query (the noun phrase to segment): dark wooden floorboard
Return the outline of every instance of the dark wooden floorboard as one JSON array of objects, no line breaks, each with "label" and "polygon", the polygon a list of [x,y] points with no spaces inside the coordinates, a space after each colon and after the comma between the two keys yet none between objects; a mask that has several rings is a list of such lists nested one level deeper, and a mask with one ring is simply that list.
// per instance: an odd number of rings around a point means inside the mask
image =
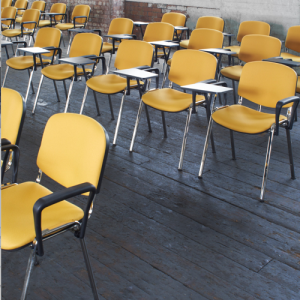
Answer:
[{"label": "dark wooden floorboard", "polygon": [[[163,137],[161,113],[149,108],[153,133],[149,133],[144,111],[141,119],[133,153],[128,152],[139,104],[137,91],[132,91],[130,96],[126,96],[117,145],[110,148],[101,194],[96,201],[93,214],[89,221],[86,239],[100,299],[219,299],[223,300],[248,299],[299,299],[300,261],[300,183],[299,179],[291,181],[284,129],[274,141],[264,204],[258,202],[268,135],[251,136],[235,133],[236,161],[231,160],[229,131],[214,124],[213,129],[217,153],[212,154],[210,146],[202,180],[197,178],[207,127],[205,111],[199,107],[197,115],[192,115],[182,173],[177,170],[187,112],[166,115],[168,138]],[[80,245],[70,232],[45,242],[45,256],[40,259],[40,265],[34,268],[29,287],[28,299],[93,299]],[[64,111],[65,99],[62,83],[57,83],[62,102],[57,102],[53,83],[45,78],[35,116],[31,112],[35,95],[30,93],[27,104],[27,113],[20,143],[21,152],[19,182],[35,180],[38,171],[36,159],[45,124],[51,115]],[[29,248],[15,252],[2,252],[2,298],[7,300],[20,298],[29,252]],[[107,130],[112,142],[116,121],[111,119],[107,96],[97,94],[101,116],[97,116],[93,95],[90,90],[83,113],[100,122]],[[6,87],[16,89],[24,95],[28,80],[28,72],[9,70]],[[75,83],[71,97],[69,112],[79,113],[85,84],[82,80]],[[292,133],[296,177],[300,179],[300,126],[295,123]],[[52,190],[61,189],[59,185],[43,174],[42,183]],[[119,113],[120,95],[112,95],[115,118]],[[84,197],[77,197],[71,201],[83,208],[85,201]],[[37,90],[40,72],[34,74],[33,83]],[[2,79],[5,69],[5,59],[2,58]],[[244,103],[252,107],[256,107],[246,101]],[[102,73],[100,67],[95,74]],[[232,93],[228,100],[232,104]],[[6,175],[8,180],[10,171]]]}]

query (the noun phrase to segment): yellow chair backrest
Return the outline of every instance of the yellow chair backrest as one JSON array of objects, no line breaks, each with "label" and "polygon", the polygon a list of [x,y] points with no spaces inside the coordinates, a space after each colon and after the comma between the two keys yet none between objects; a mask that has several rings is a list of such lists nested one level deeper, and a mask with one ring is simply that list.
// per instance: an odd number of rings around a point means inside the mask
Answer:
[{"label": "yellow chair backrest", "polygon": [[158,22],[156,23],[151,23],[147,25],[144,36],[143,40],[147,42],[155,41],[172,40],[173,40],[174,30],[174,26],[168,23]]},{"label": "yellow chair backrest", "polygon": [[102,45],[102,37],[96,34],[90,33],[82,33],[75,35],[75,36],[71,45],[69,57],[75,57],[89,55],[94,55],[99,56],[101,51]]},{"label": "yellow chair backrest", "polygon": [[40,11],[36,9],[29,9],[25,11],[24,12],[22,19],[22,23],[32,21],[37,23],[35,24],[24,24],[24,28],[30,29],[34,29],[37,25],[40,17]]},{"label": "yellow chair backrest", "polygon": [[1,3],[1,8],[10,7],[12,3],[12,0],[2,0]]},{"label": "yellow chair backrest", "polygon": [[285,44],[286,48],[288,48],[294,51],[299,52],[300,52],[300,25],[296,25],[298,26],[293,26],[289,28],[286,39]]},{"label": "yellow chair backrest", "polygon": [[194,49],[196,50],[210,48],[222,48],[223,42],[223,36],[222,32],[217,30],[211,29],[199,28],[201,29],[197,29],[193,30],[189,40],[188,49]]},{"label": "yellow chair backrest", "polygon": [[270,26],[268,23],[259,21],[245,21],[240,24],[237,36],[237,41],[240,42],[241,42],[244,36],[251,34],[257,34],[270,36]]},{"label": "yellow chair backrest", "polygon": [[37,9],[41,11],[42,12],[46,11],[45,10],[45,8],[46,4],[45,1],[34,1],[31,6],[31,9]]},{"label": "yellow chair backrest", "polygon": [[[261,61],[254,61],[246,64],[243,69],[239,83],[238,92],[240,96],[257,104],[267,107],[275,108],[278,101],[295,95],[295,91],[297,82],[297,73],[291,68],[280,64]],[[285,106],[291,106],[293,104]]]},{"label": "yellow chair backrest", "polygon": [[115,62],[115,67],[120,70],[125,69],[134,68],[140,66],[152,66],[152,62],[154,50],[152,46],[148,43],[143,41],[133,40],[125,40],[120,43],[116,57]]},{"label": "yellow chair backrest", "polygon": [[13,144],[18,144],[20,136],[20,128],[21,124],[25,111],[25,105],[22,96],[16,91],[11,89],[5,88],[1,88],[1,137],[7,139]]},{"label": "yellow chair backrest", "polygon": [[181,86],[184,85],[193,84],[201,81],[215,78],[215,74],[216,70],[217,62],[216,58],[211,54],[196,50],[189,49],[185,50],[180,50],[175,52],[172,58],[172,62],[169,74],[169,80]]},{"label": "yellow chair backrest", "polygon": [[162,17],[162,18],[161,22],[168,23],[174,26],[185,26],[186,18],[186,16],[184,14],[180,13],[171,12],[169,13],[165,13]]},{"label": "yellow chair backrest", "polygon": [[239,59],[245,62],[258,61],[269,58],[279,56],[281,52],[281,41],[274,37],[264,35],[252,34],[244,37],[242,41],[239,55]]},{"label": "yellow chair backrest", "polygon": [[103,162],[107,151],[108,143],[107,135],[104,129],[98,122],[91,118],[86,116],[72,113],[59,113],[50,117],[45,128],[37,158],[37,166],[48,176],[65,187],[69,187],[86,182],[92,183],[97,189],[99,181]]},{"label": "yellow chair backrest", "polygon": [[109,27],[108,34],[132,34],[133,26],[133,22],[131,19],[125,18],[116,18],[112,20]]},{"label": "yellow chair backrest", "polygon": [[[59,47],[61,38],[61,31],[58,29],[57,28],[45,27],[46,28],[41,28],[37,33],[36,39],[34,45],[34,47],[42,47],[40,48],[49,47]],[[42,55],[48,56],[50,56],[49,57],[53,55],[53,51],[50,51],[50,53],[44,54]]]},{"label": "yellow chair backrest", "polygon": [[[50,12],[55,13],[62,13],[62,14],[66,13],[66,4],[64,3],[56,3],[51,6]],[[55,16],[55,20],[57,21],[61,21],[64,16]]]},{"label": "yellow chair backrest", "polygon": [[[9,6],[11,7],[4,7],[2,11],[1,12],[1,18],[10,18],[15,19],[17,10],[15,9],[17,8],[13,7]],[[9,26],[12,22],[13,21],[1,21],[1,23]]]},{"label": "yellow chair backrest", "polygon": [[89,5],[78,5],[76,6],[75,6],[73,11],[72,14],[72,21],[73,23],[73,18],[79,16],[86,16],[87,18],[88,19],[83,18],[75,19],[76,23],[80,23],[82,24],[87,23],[89,17],[90,11],[91,9]]},{"label": "yellow chair backrest", "polygon": [[19,9],[27,9],[28,3],[28,1],[26,0],[17,0],[15,3],[14,7],[18,8]]},{"label": "yellow chair backrest", "polygon": [[196,25],[196,29],[200,28],[204,28],[213,29],[223,32],[224,28],[224,21],[223,19],[219,17],[209,16],[205,16],[198,18],[198,20]]}]

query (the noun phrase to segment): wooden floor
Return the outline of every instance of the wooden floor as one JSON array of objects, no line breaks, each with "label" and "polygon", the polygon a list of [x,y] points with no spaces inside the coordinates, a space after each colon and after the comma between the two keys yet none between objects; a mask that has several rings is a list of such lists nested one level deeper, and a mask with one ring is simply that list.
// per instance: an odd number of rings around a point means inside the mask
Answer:
[{"label": "wooden floor", "polygon": [[[139,103],[138,93],[134,91],[125,100],[123,115],[116,147],[110,147],[101,193],[97,198],[93,214],[88,224],[86,239],[100,299],[229,299],[273,299],[283,300],[300,299],[300,122],[296,123],[291,134],[297,179],[291,181],[285,133],[282,129],[280,135],[275,137],[264,203],[258,202],[268,135],[251,136],[235,134],[237,160],[233,161],[231,156],[229,131],[214,125],[216,153],[212,154],[210,147],[202,180],[197,178],[207,126],[205,111],[200,108],[197,115],[192,115],[182,173],[177,170],[186,116],[186,112],[166,115],[168,138],[164,138],[160,112],[150,110],[153,133],[148,133],[144,111],[141,119],[133,154],[128,151]],[[66,233],[45,243],[45,256],[40,259],[40,265],[35,267],[29,285],[28,300],[39,299],[93,299],[79,241],[70,233]],[[53,83],[45,78],[35,116],[31,114],[34,97],[31,92],[27,104],[27,113],[20,143],[21,155],[20,161],[19,182],[35,180],[37,173],[36,158],[45,124],[51,115],[63,111],[65,100],[62,83],[58,83],[62,102],[57,102]],[[2,296],[7,300],[20,298],[29,252],[29,248],[16,252],[2,252]],[[107,96],[97,95],[102,116],[97,116],[93,95],[89,92],[84,113],[100,122],[107,130],[112,141],[116,121],[111,120]],[[27,72],[9,70],[6,86],[25,94],[28,77]],[[85,84],[83,80],[74,84],[69,111],[79,113]],[[60,187],[44,175],[41,183],[53,190]],[[117,117],[121,96],[112,96],[114,110]],[[83,207],[85,199],[78,197],[73,202]],[[2,51],[2,80],[5,68],[5,53]],[[39,70],[33,80],[36,90],[40,76]],[[100,65],[97,74],[101,73]]]}]

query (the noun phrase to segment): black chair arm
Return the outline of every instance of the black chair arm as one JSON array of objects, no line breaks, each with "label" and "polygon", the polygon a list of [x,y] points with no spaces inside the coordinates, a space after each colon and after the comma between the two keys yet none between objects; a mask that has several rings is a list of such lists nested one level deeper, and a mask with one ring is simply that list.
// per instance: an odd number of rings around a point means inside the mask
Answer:
[{"label": "black chair arm", "polygon": [[24,24],[35,24],[35,29],[37,25],[37,22],[33,21],[25,21],[27,22],[22,22],[21,25],[21,37],[23,37]]},{"label": "black chair arm", "polygon": [[37,255],[42,256],[44,255],[41,224],[42,218],[42,212],[45,208],[57,203],[75,196],[77,196],[87,192],[90,192],[87,205],[84,214],[81,227],[80,232],[79,238],[83,239],[87,223],[89,210],[95,194],[96,190],[95,186],[89,183],[83,183],[65,189],[61,191],[55,192],[51,194],[41,198],[36,201],[33,207],[33,212],[35,228],[36,233],[37,249]]},{"label": "black chair arm", "polygon": [[55,47],[51,46],[49,47],[45,47],[43,48],[50,51],[54,51],[52,56],[51,63],[52,64],[53,64],[55,55],[56,55],[57,52],[58,54],[59,60],[62,56],[62,49],[58,47]]},{"label": "black chair arm", "polygon": [[18,146],[14,144],[11,144],[9,140],[3,138],[2,140],[1,138],[1,151],[6,151],[6,153],[3,160],[1,171],[1,183],[3,183],[4,176],[5,170],[9,156],[9,150],[12,150],[14,154],[13,157],[13,164],[12,179],[12,183],[16,183],[17,181],[18,169],[19,161],[20,151]]},{"label": "black chair arm", "polygon": [[4,138],[1,138],[1,146],[6,146],[11,144],[12,143],[8,140]]},{"label": "black chair arm", "polygon": [[83,18],[87,19],[86,20],[85,22],[87,22],[88,16],[77,16],[73,18],[73,23],[75,28],[75,23],[76,19]]},{"label": "black chair arm", "polygon": [[23,44],[25,49],[27,46],[27,42],[25,41],[14,41],[11,43],[16,44]]},{"label": "black chair arm", "polygon": [[158,68],[152,68],[149,67],[141,69],[148,72],[152,72],[157,74],[158,76],[154,79],[156,79],[156,89],[158,89],[159,85],[159,72],[160,72]]}]

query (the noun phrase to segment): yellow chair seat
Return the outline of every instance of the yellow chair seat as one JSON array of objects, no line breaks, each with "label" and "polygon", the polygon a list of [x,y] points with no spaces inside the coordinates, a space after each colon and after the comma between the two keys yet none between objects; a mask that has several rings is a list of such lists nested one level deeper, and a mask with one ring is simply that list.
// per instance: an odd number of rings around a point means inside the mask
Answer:
[{"label": "yellow chair seat", "polygon": [[[6,62],[7,66],[8,66],[14,69],[21,70],[27,69],[32,67],[34,66],[33,57],[30,55],[26,56],[23,56],[13,57],[7,60]],[[51,60],[47,59],[43,59],[43,64],[50,64],[51,62]],[[36,58],[36,62],[40,65],[40,59],[38,58]]]},{"label": "yellow chair seat", "polygon": [[[51,191],[39,184],[32,182],[27,182],[4,189],[1,192],[1,248],[5,250],[13,250],[22,247],[31,243],[36,238],[33,215],[33,206],[38,199],[52,193]],[[42,213],[42,230],[49,229],[49,230],[68,223],[81,220],[84,215],[82,209],[67,201],[63,201],[46,208]]]},{"label": "yellow chair seat", "polygon": [[15,22],[21,23],[22,21],[22,17],[17,17],[15,20]]},{"label": "yellow chair seat", "polygon": [[[51,79],[56,80],[62,80],[73,77],[74,75],[74,66],[69,64],[58,64],[56,65],[52,65],[42,69],[41,71],[43,75]],[[81,68],[77,68],[77,74],[79,75],[83,75],[83,69]],[[87,68],[85,69],[87,73],[92,72],[92,70]]]},{"label": "yellow chair seat", "polygon": [[[74,28],[74,24],[72,23],[60,23],[56,25],[55,26],[55,27],[61,30],[67,30],[73,28]],[[84,24],[76,24],[75,27],[78,28],[84,27]]]},{"label": "yellow chair seat", "polygon": [[[234,131],[251,134],[256,134],[264,132],[271,128],[271,127],[275,122],[275,114],[271,114],[260,112],[256,110],[240,105],[234,105],[218,110],[212,114],[213,120],[220,125],[225,127]],[[280,120],[286,119],[287,118],[281,115]]]},{"label": "yellow chair seat", "polygon": [[300,93],[300,75],[298,78],[296,90],[297,93]]},{"label": "yellow chair seat", "polygon": [[189,40],[182,40],[180,43],[180,47],[185,48],[187,49],[189,44]]},{"label": "yellow chair seat", "polygon": [[[177,112],[182,111],[189,108],[192,103],[192,95],[183,92],[168,88],[163,88],[165,89],[161,89],[148,92],[142,96],[142,99],[145,104],[161,111],[172,112]],[[205,100],[204,96],[200,95],[196,95],[196,102]]]},{"label": "yellow chair seat", "polygon": [[172,59],[169,59],[167,62],[168,65],[171,66],[171,63]]},{"label": "yellow chair seat", "polygon": [[[6,37],[15,37],[21,35],[21,29],[9,29],[4,31],[3,31],[2,35]],[[24,36],[26,34],[30,34],[34,31],[31,30],[27,30],[29,31],[23,31]]]},{"label": "yellow chair seat", "polygon": [[224,49],[230,49],[232,51],[237,53],[231,56],[235,57],[239,57],[238,56],[240,52],[240,46],[238,45],[234,45],[230,46],[224,47]]},{"label": "yellow chair seat", "polygon": [[49,26],[51,25],[51,21],[49,20],[40,20],[38,26],[38,27],[42,27]]},{"label": "yellow chair seat", "polygon": [[300,62],[300,56],[297,56],[290,53],[284,52],[282,52],[280,56],[284,58],[285,59],[292,59],[293,61]]},{"label": "yellow chair seat", "polygon": [[226,67],[225,68],[221,70],[221,74],[226,77],[239,82],[243,67],[244,66],[236,65],[236,66]]},{"label": "yellow chair seat", "polygon": [[[113,50],[113,46],[112,44],[107,42],[103,42],[102,48],[101,52],[104,53],[109,52]],[[116,48],[118,45],[115,45]]]}]

